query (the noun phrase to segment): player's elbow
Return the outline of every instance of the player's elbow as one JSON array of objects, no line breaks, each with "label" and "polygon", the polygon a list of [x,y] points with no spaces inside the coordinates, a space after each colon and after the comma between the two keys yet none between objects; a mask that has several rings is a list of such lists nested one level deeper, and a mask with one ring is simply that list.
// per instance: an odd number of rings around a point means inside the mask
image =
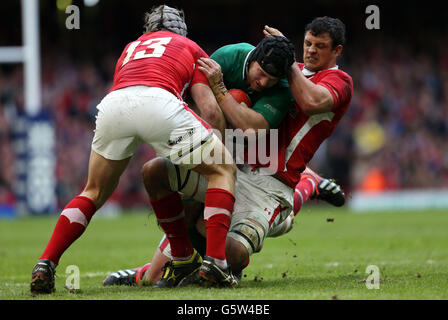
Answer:
[{"label": "player's elbow", "polygon": [[325,88],[321,86],[317,85],[314,91],[310,91],[308,95],[305,96],[300,105],[304,113],[310,116],[312,115],[331,111],[333,107],[334,103],[333,98],[329,91]]},{"label": "player's elbow", "polygon": [[319,105],[316,101],[312,100],[310,101],[305,102],[307,103],[302,103],[300,106],[301,109],[306,115],[311,116],[319,112],[317,112]]},{"label": "player's elbow", "polygon": [[270,129],[270,126],[266,119],[260,114],[258,115],[252,119],[247,119],[246,121],[242,121],[239,127],[239,129],[243,130],[245,132],[249,132],[249,130],[251,130],[257,133],[261,130],[265,130],[266,131]]},{"label": "player's elbow", "polygon": [[332,101],[329,100],[324,98],[311,98],[306,101],[300,105],[301,110],[307,115],[310,116],[317,114],[331,111],[332,107]]},{"label": "player's elbow", "polygon": [[226,122],[223,114],[217,106],[211,104],[201,112],[201,118],[205,120],[211,127],[219,130],[225,127]]}]

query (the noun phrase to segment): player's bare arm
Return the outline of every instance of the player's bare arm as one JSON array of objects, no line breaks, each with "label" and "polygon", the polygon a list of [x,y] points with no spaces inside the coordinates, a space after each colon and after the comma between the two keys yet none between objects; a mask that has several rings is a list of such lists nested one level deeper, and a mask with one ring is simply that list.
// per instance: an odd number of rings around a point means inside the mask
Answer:
[{"label": "player's bare arm", "polygon": [[265,118],[259,113],[249,108],[247,108],[238,103],[229,93],[223,81],[223,76],[220,65],[212,59],[202,58],[198,60],[199,67],[198,68],[207,78],[211,88],[227,120],[232,127],[241,129],[244,131],[248,129],[258,130],[261,129],[269,129],[269,125]]},{"label": "player's bare arm", "polygon": [[210,124],[213,129],[219,130],[222,137],[226,126],[226,121],[223,113],[221,109],[217,103],[215,97],[213,93],[208,86],[202,83],[197,83],[192,86],[190,92],[191,96],[195,103],[199,111],[201,117]]},{"label": "player's bare arm", "polygon": [[326,87],[315,84],[304,76],[298,65],[294,64],[291,68],[288,79],[293,96],[297,103],[305,114],[310,115],[328,112],[332,109],[334,104],[333,97]]},{"label": "player's bare arm", "polygon": [[[334,104],[333,97],[327,88],[314,83],[305,77],[297,64],[293,64],[288,75],[288,79],[292,93],[296,101],[301,108],[303,112],[309,115],[328,112],[332,109]],[[322,36],[314,36],[309,32],[307,32],[304,41],[304,51],[303,55],[305,66],[312,71],[319,71],[336,66],[336,59],[340,54],[342,50],[342,46],[337,46],[334,50],[331,46],[331,39],[326,33]],[[266,37],[275,35],[284,37],[283,33],[277,29],[266,25],[263,32]]]}]

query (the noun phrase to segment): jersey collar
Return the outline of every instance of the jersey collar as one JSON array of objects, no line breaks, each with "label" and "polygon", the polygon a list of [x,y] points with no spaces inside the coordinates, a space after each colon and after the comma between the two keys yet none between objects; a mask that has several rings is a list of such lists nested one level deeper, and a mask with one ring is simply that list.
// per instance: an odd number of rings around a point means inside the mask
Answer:
[{"label": "jersey collar", "polygon": [[251,53],[255,48],[253,49],[252,50],[247,53],[249,54],[247,54],[243,64],[242,77],[244,79],[245,79],[246,73],[246,67],[247,61]]},{"label": "jersey collar", "polygon": [[[248,53],[244,61],[243,66],[242,75],[243,83],[244,87],[245,85],[246,69],[247,61],[251,53],[255,48],[248,52]],[[253,89],[249,88],[247,88],[248,93],[252,93],[253,91]]]},{"label": "jersey collar", "polygon": [[[306,67],[303,67],[302,72],[304,75],[304,76],[308,77],[312,77],[313,76],[317,73],[321,71],[324,71],[322,70],[316,71],[318,72],[308,70]],[[327,69],[324,70],[337,70],[339,68],[338,65],[336,65],[334,67]]]}]

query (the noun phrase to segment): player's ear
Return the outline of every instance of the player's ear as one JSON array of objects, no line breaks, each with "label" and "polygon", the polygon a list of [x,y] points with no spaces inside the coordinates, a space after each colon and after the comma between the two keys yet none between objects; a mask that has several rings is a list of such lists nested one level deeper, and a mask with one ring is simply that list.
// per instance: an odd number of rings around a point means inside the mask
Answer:
[{"label": "player's ear", "polygon": [[342,53],[343,47],[342,45],[340,45],[336,46],[333,50],[333,52],[334,52],[336,56],[338,56]]}]

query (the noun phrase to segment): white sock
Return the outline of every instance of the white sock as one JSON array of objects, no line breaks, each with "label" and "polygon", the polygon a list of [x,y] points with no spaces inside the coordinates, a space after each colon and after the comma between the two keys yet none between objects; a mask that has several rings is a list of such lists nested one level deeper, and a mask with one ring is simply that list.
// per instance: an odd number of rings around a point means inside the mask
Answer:
[{"label": "white sock", "polygon": [[223,270],[227,269],[228,265],[226,260],[222,260],[214,258],[214,260],[217,266]]}]

